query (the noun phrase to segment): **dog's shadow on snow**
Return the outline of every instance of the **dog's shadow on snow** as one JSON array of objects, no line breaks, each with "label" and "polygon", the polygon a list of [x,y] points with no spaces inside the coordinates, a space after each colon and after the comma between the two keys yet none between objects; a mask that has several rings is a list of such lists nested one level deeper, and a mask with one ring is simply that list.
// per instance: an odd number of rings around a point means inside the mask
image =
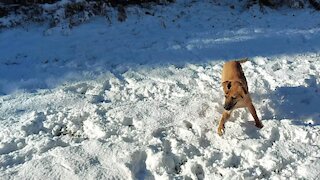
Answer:
[{"label": "dog's shadow on snow", "polygon": [[316,79],[317,78],[313,77],[307,80],[307,86],[285,87],[279,87],[271,94],[267,98],[271,100],[270,107],[274,110],[273,117],[270,117],[271,113],[262,118],[265,119],[271,119],[271,118],[292,120],[293,124],[297,125],[310,126],[316,126],[320,125],[320,85],[316,83]]}]

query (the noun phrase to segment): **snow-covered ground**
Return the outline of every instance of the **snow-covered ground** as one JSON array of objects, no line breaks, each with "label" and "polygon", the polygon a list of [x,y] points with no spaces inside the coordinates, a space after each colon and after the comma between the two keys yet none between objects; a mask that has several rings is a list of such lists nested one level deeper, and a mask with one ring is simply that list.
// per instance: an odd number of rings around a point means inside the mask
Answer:
[{"label": "snow-covered ground", "polygon": [[[35,24],[0,31],[0,179],[289,179],[320,179],[320,13],[309,9],[298,9],[266,10],[262,14],[257,6],[245,11],[240,7],[231,8],[226,4],[217,5],[211,1],[179,1],[169,6],[159,6],[148,10],[135,8],[129,9],[127,21],[121,23],[116,21],[116,17],[110,21],[98,17],[71,30],[60,27],[49,29]],[[260,130],[255,127],[251,115],[244,109],[237,110],[226,124],[226,132],[221,138],[216,131],[223,109],[223,94],[220,82],[223,61],[243,57],[251,58],[243,66],[253,101],[265,127]],[[145,10],[154,15],[143,15]]]}]

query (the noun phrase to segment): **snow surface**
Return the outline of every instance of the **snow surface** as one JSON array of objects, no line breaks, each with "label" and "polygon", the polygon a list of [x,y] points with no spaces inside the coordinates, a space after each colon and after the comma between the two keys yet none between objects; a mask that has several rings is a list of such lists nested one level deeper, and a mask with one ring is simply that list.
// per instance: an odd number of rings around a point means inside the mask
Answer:
[{"label": "snow surface", "polygon": [[[0,34],[0,179],[289,179],[320,179],[320,79],[320,14],[309,9],[285,9],[276,11],[267,9],[262,14],[257,6],[245,12],[240,6],[230,10],[228,4],[217,5],[211,1],[179,1],[167,7],[158,6],[151,9],[130,8],[127,20],[122,23],[115,21],[116,17],[110,21],[100,18],[96,18],[87,23],[72,29],[56,28],[46,29],[42,26],[32,25],[4,30]],[[221,69],[224,61],[248,56],[250,60],[243,67],[257,112],[264,125],[261,130],[257,129],[249,112],[243,109],[237,110],[226,124],[226,132],[221,138],[216,131],[223,109],[223,93],[220,83]],[[155,16],[143,15],[144,11],[152,11]]]}]

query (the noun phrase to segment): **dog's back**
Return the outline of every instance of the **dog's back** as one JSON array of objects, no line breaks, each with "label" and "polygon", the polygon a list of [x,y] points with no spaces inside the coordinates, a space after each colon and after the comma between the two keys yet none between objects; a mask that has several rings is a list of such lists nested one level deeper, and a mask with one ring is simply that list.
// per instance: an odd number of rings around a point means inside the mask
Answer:
[{"label": "dog's back", "polygon": [[240,64],[246,61],[246,58],[245,61],[244,60],[240,61],[230,61],[225,63],[223,67],[222,76],[222,83],[228,81],[237,81],[247,84],[246,79],[243,72],[242,68]]}]

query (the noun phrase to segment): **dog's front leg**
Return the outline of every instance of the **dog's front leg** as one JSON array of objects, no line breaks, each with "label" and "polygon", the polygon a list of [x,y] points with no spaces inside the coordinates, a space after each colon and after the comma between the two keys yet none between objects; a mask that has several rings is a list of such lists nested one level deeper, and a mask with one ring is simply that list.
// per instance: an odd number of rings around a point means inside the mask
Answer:
[{"label": "dog's front leg", "polygon": [[224,113],[223,111],[222,117],[219,123],[218,128],[218,133],[221,137],[224,131],[224,125],[228,118],[229,120],[231,112],[232,111],[228,111],[224,110]]},{"label": "dog's front leg", "polygon": [[263,126],[262,122],[260,121],[257,115],[255,108],[251,102],[248,107],[249,110],[255,121],[255,126],[259,128],[262,128]]}]

